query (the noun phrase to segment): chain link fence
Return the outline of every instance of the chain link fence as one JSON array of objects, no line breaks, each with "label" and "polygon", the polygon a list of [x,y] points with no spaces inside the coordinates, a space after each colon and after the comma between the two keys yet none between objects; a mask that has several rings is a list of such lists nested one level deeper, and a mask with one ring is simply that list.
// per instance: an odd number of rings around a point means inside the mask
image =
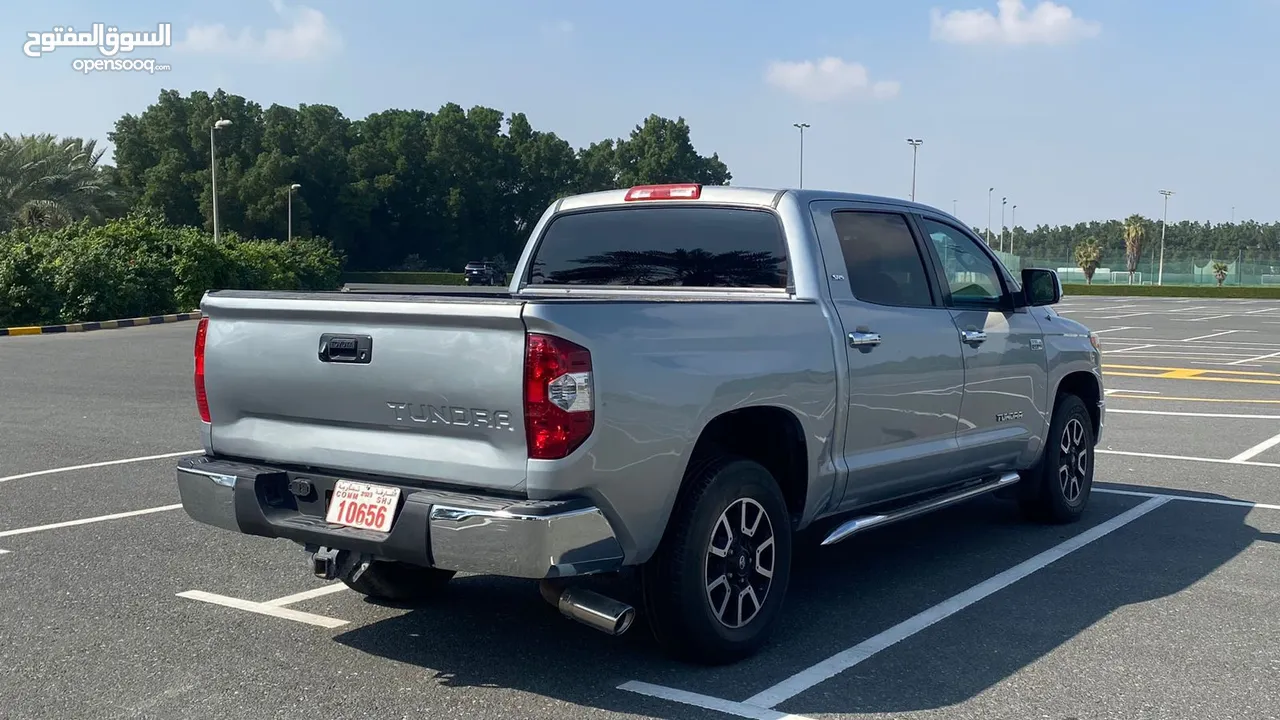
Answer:
[{"label": "chain link fence", "polygon": [[[1166,255],[1162,273],[1158,259],[1142,258],[1132,274],[1128,272],[1124,255],[1101,257],[1092,279],[1092,284],[1177,285],[1219,285],[1217,269],[1223,270],[1222,286],[1265,286],[1280,287],[1280,257],[1249,257],[1241,253],[1236,256],[1227,258],[1173,259]],[[1053,269],[1058,273],[1063,283],[1086,283],[1085,273],[1071,256],[1047,257],[1013,254],[993,249],[1007,267],[1015,274],[1028,267]]]}]

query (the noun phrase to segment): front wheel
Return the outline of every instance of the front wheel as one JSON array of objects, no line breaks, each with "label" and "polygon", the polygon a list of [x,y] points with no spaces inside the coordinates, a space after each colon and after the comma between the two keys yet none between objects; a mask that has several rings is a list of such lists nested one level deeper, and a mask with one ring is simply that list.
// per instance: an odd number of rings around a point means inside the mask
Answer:
[{"label": "front wheel", "polygon": [[1041,460],[1033,469],[1023,473],[1019,498],[1023,511],[1034,520],[1055,523],[1068,523],[1077,521],[1082,515],[1091,493],[1094,471],[1095,444],[1092,419],[1083,400],[1074,395],[1061,395],[1057,400]]},{"label": "front wheel", "polygon": [[678,658],[705,664],[722,664],[736,661],[755,653],[769,637],[781,610],[790,576],[792,541],[789,513],[777,482],[766,468],[751,460],[719,456],[696,469],[676,504],[666,535],[654,556],[642,569],[644,604],[650,626],[661,647]]}]

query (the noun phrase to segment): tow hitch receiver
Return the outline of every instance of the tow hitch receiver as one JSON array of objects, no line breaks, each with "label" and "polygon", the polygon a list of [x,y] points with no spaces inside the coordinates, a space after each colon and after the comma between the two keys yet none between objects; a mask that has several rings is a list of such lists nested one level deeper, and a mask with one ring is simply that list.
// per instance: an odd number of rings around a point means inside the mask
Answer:
[{"label": "tow hitch receiver", "polygon": [[313,573],[316,577],[327,580],[339,579],[350,582],[356,582],[370,565],[371,559],[367,556],[336,548],[320,547],[311,555],[312,569]]}]

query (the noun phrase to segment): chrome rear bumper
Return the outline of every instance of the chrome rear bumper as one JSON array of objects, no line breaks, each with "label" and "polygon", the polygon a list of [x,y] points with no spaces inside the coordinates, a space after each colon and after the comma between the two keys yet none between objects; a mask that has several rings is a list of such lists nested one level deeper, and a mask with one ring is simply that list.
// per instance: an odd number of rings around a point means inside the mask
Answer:
[{"label": "chrome rear bumper", "polygon": [[[580,499],[560,501],[532,501],[474,495],[423,488],[391,480],[375,479],[367,481],[401,487],[401,501],[389,533],[332,525],[323,521],[328,497],[340,477],[198,456],[179,461],[176,477],[182,504],[191,519],[229,531],[258,536],[287,538],[303,544],[356,551],[380,558],[457,571],[537,579],[565,577],[616,570],[622,565],[623,553],[612,527],[602,510]],[[296,481],[304,481],[311,492],[299,496]]]}]

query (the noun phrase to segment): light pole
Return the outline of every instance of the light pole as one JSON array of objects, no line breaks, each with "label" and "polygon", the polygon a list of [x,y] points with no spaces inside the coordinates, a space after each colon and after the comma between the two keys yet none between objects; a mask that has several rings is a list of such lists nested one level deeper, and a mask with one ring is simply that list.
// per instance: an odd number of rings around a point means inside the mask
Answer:
[{"label": "light pole", "polygon": [[799,188],[803,189],[803,175],[804,153],[804,142],[803,138],[804,134],[804,130],[811,126],[807,123],[793,123],[793,126],[799,129],[800,133],[799,160]]},{"label": "light pole", "polygon": [[292,235],[292,196],[295,190],[301,188],[300,184],[294,183],[289,186],[288,191],[288,220],[287,239],[291,241]]},{"label": "light pole", "polygon": [[957,200],[953,199],[953,215],[954,217],[957,213]]},{"label": "light pole", "polygon": [[912,178],[911,191],[911,201],[915,203],[916,179],[916,169],[917,163],[918,147],[923,143],[922,139],[907,138],[907,142],[912,146],[913,150]]},{"label": "light pole", "polygon": [[1174,194],[1174,191],[1162,189],[1158,191],[1164,198],[1164,207],[1161,230],[1161,235],[1159,265],[1157,280],[1157,285],[1162,285],[1163,269],[1163,260],[1167,219],[1168,200],[1170,196]]},{"label": "light pole", "polygon": [[1006,197],[1001,197],[1000,202],[1000,251],[1005,252],[1005,205],[1009,205],[1009,199]]},{"label": "light pole", "polygon": [[228,127],[232,124],[230,120],[220,119],[213,124],[210,129],[211,153],[211,183],[212,197],[214,241],[218,243],[219,237],[218,208],[218,199],[216,183],[216,164],[215,131]]},{"label": "light pole", "polygon": [[988,203],[988,216],[987,239],[988,246],[990,247],[991,243],[991,231],[992,209],[992,193],[994,189],[993,187],[989,188]]},{"label": "light pole", "polygon": [[1016,210],[1017,206],[1015,203],[1011,209],[1010,235],[1009,238],[1009,251],[1011,255],[1013,251],[1014,232],[1016,229]]}]

